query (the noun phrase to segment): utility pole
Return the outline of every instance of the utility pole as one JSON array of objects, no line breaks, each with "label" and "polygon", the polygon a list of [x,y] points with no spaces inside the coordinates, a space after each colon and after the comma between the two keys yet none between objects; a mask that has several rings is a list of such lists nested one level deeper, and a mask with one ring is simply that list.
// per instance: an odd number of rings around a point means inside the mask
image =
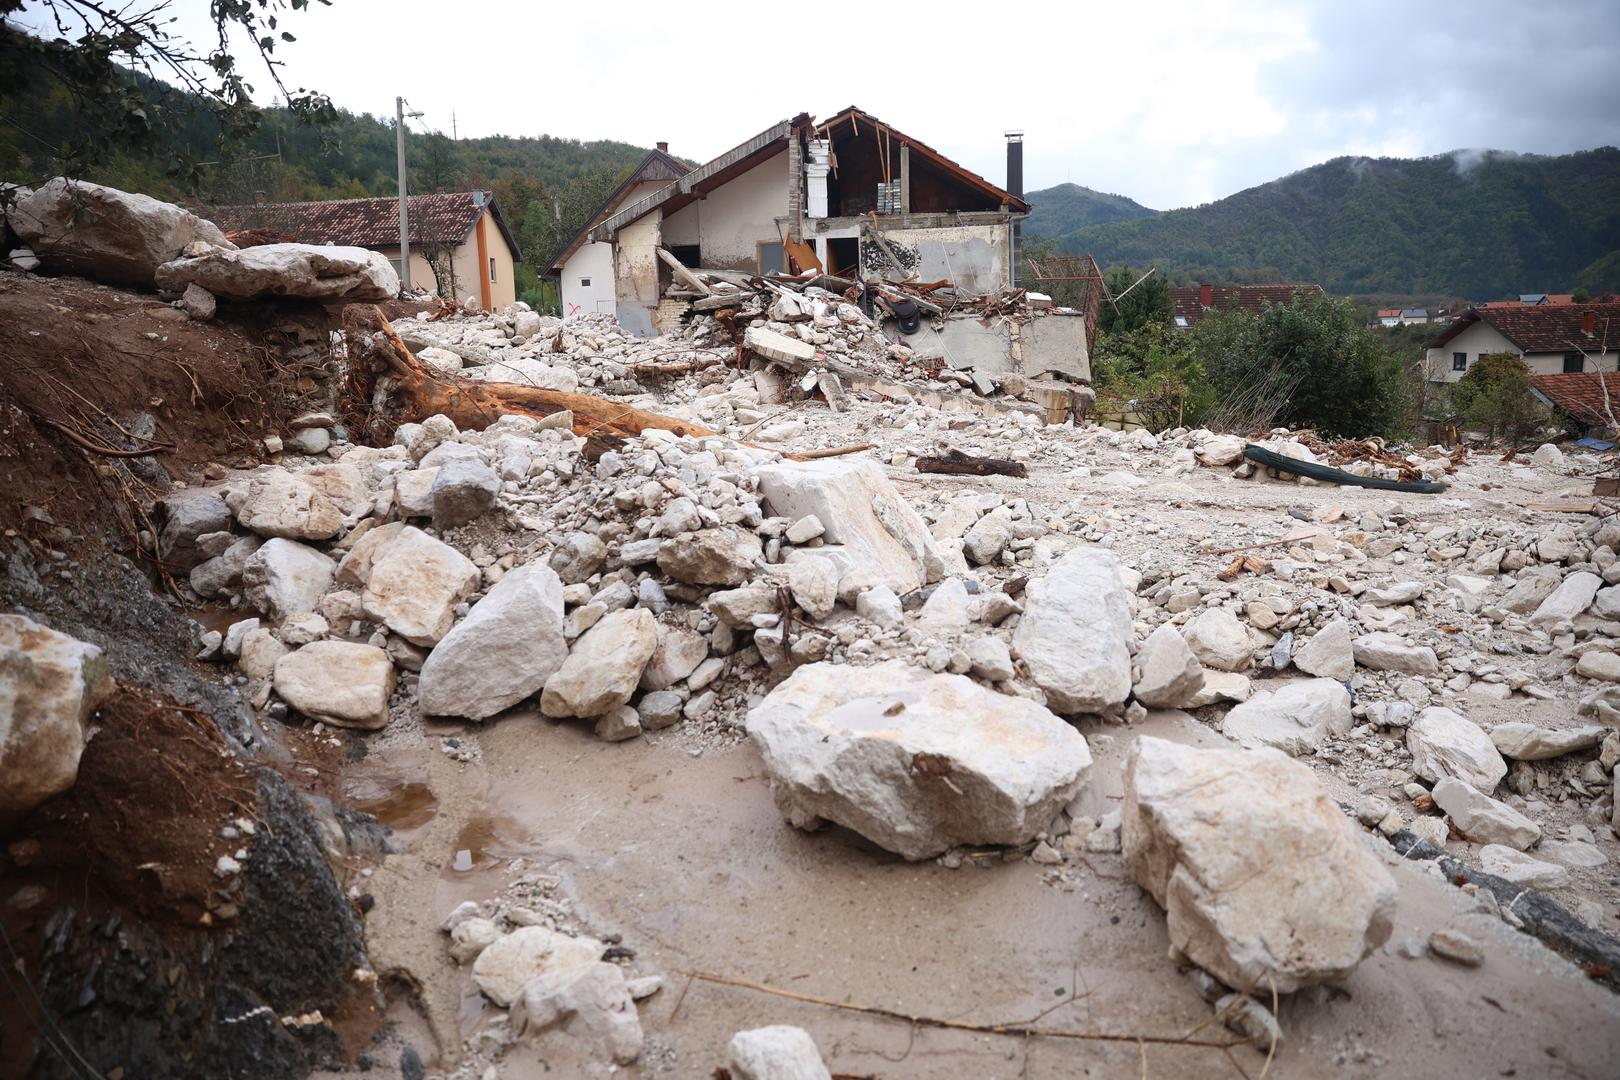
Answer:
[{"label": "utility pole", "polygon": [[396,130],[400,240],[400,279],[402,291],[409,291],[411,287],[408,209],[408,192],[404,121],[406,116],[421,117],[421,112],[405,113],[403,96],[396,96]]}]

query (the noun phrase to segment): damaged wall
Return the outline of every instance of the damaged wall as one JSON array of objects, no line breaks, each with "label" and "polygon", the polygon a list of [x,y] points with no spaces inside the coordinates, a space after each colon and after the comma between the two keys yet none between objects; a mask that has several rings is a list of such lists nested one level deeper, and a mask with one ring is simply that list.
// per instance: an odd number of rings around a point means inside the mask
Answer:
[{"label": "damaged wall", "polygon": [[751,271],[757,270],[756,243],[780,242],[782,234],[776,220],[788,213],[788,155],[786,150],[708,193],[700,202],[701,257],[703,267]]},{"label": "damaged wall", "polygon": [[934,320],[925,320],[918,333],[902,340],[916,350],[919,357],[936,360],[950,369],[975,372],[994,379],[1013,372],[1030,378],[1054,371],[1067,378],[1089,383],[1090,371],[1085,320],[1082,315],[1051,313],[1023,320],[1000,318],[983,319],[965,314],[945,318],[938,330]]},{"label": "damaged wall", "polygon": [[614,281],[614,253],[612,244],[597,242],[582,244],[563,268],[560,275],[562,314],[567,317],[596,312],[614,312],[616,307],[616,293]]},{"label": "damaged wall", "polygon": [[620,324],[631,333],[649,336],[653,334],[652,313],[660,301],[659,261],[656,252],[661,242],[661,211],[656,210],[621,230],[617,238],[614,267],[616,311]]},{"label": "damaged wall", "polygon": [[[960,290],[987,295],[1010,283],[1007,258],[1010,226],[998,224],[924,229],[885,229],[881,235],[906,265],[902,269],[915,271],[922,280],[950,279]],[[862,274],[868,276],[882,276],[895,268],[884,252],[875,244],[863,240],[861,247]]]}]

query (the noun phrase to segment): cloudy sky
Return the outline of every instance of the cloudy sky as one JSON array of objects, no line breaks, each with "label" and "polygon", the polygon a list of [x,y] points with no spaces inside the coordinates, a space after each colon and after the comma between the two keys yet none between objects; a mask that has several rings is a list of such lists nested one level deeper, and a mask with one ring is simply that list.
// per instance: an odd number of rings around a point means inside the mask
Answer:
[{"label": "cloudy sky", "polygon": [[[854,103],[999,183],[1004,180],[1003,131],[1025,129],[1027,190],[1070,181],[1167,208],[1209,201],[1341,154],[1415,156],[1482,147],[1549,154],[1620,143],[1620,24],[1614,0],[1470,0],[1465,4],[1383,0],[1273,0],[1108,4],[1028,2],[1005,8],[953,1],[871,8],[764,3],[702,11],[702,6],[638,0],[574,5],[484,0],[333,0],[332,6],[284,17],[299,42],[285,47],[287,84],[320,89],[349,110],[391,114],[396,93],[426,115],[414,125],[469,135],[495,134],[610,138],[647,146],[664,139],[679,156],[702,162],[800,110],[824,117]],[[183,32],[206,32],[207,0],[173,0]]]}]

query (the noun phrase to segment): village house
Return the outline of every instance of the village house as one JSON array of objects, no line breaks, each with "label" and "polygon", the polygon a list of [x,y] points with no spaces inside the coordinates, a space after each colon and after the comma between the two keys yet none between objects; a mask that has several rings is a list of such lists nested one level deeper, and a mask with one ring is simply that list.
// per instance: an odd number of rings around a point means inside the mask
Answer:
[{"label": "village house", "polygon": [[[514,264],[522,258],[516,241],[490,191],[432,193],[408,196],[408,223],[411,250],[410,275],[412,284],[459,302],[473,296],[486,313],[501,310],[516,301]],[[292,203],[263,203],[212,208],[209,216],[225,231],[260,230],[276,238],[310,244],[356,246],[378,251],[400,266],[398,198],[384,197]]]},{"label": "village house", "polygon": [[1376,320],[1379,325],[1385,328],[1392,328],[1401,325],[1401,309],[1381,309],[1377,311]]},{"label": "village house", "polygon": [[690,172],[691,167],[671,156],[666,142],[660,142],[638,164],[549,265],[546,272],[558,280],[561,314],[566,318],[586,313],[601,312],[612,314],[616,309],[613,245],[607,242],[590,240],[588,235],[592,229],[621,208],[659,190]]},{"label": "village house", "polygon": [[1257,314],[1268,304],[1289,304],[1297,293],[1309,297],[1323,295],[1323,290],[1318,284],[1295,284],[1218,286],[1205,284],[1191,287],[1175,287],[1170,289],[1173,323],[1177,329],[1188,329],[1207,314],[1234,310]]},{"label": "village house", "polygon": [[[862,279],[900,272],[927,281],[947,279],[964,291],[987,294],[1015,281],[1015,225],[1030,209],[1019,191],[1002,189],[862,110],[851,106],[820,124],[804,113],[768,128],[716,158],[648,191],[624,190],[598,213],[583,237],[551,267],[563,284],[565,305],[571,298],[585,310],[606,310],[600,283],[611,252],[612,309],[626,330],[652,335],[685,309],[664,299],[676,265],[761,274],[814,267],[833,275]],[[1021,143],[1010,141],[1008,154],[1015,188],[1021,188]]]},{"label": "village house", "polygon": [[1616,371],[1620,355],[1620,303],[1548,304],[1473,307],[1466,310],[1428,344],[1425,362],[1426,379],[1432,383],[1457,382],[1483,355],[1510,354],[1522,357],[1535,375],[1605,371]]}]

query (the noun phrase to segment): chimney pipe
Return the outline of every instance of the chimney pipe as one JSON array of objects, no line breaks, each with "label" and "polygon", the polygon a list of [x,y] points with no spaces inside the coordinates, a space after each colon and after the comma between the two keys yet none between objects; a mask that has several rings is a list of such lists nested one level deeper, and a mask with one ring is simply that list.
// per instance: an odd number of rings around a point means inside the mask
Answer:
[{"label": "chimney pipe", "polygon": [[668,153],[668,141],[660,141],[656,143],[656,148],[659,152]]},{"label": "chimney pipe", "polygon": [[1209,309],[1213,307],[1213,286],[1208,284],[1200,285],[1200,308]]},{"label": "chimney pipe", "polygon": [[1595,333],[1596,312],[1589,309],[1582,312],[1581,321],[1581,331],[1589,336]]},{"label": "chimney pipe", "polygon": [[[1006,171],[1006,191],[1020,200],[1023,196],[1023,140],[1024,134],[1022,130],[1009,130],[1004,132],[1007,146]],[[1013,222],[1010,243],[1010,284],[1017,288],[1019,275],[1018,254],[1019,242],[1021,238],[1021,223]]]}]

